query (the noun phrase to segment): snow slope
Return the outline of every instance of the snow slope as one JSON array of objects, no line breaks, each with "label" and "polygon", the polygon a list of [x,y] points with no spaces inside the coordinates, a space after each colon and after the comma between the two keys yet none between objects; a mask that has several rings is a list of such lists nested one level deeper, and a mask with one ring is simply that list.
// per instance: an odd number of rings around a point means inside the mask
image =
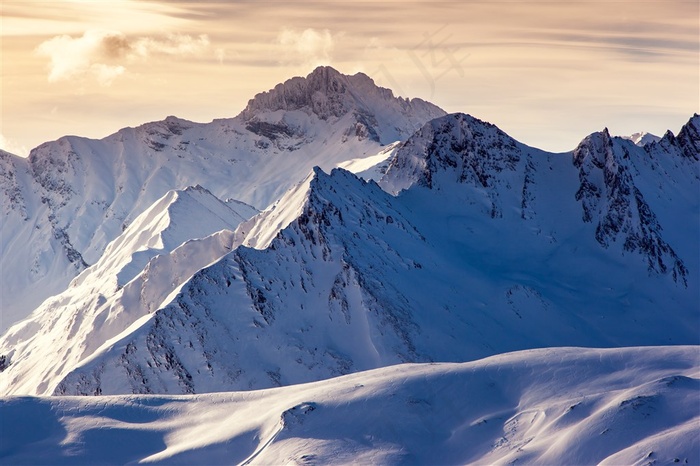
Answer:
[{"label": "snow slope", "polygon": [[[431,121],[397,149],[381,183],[385,190],[338,168],[328,175],[318,168],[271,207],[238,227],[232,244],[240,246],[197,273],[155,310],[72,366],[64,366],[60,374],[36,371],[23,358],[59,357],[73,351],[71,343],[57,348],[27,343],[20,352],[19,339],[0,338],[0,355],[10,355],[0,379],[8,381],[3,393],[40,394],[202,393],[296,384],[403,362],[463,361],[520,349],[568,345],[601,347],[698,343],[699,201],[697,115],[677,134],[644,148],[602,132],[587,137],[573,153],[549,154],[520,144],[495,127],[467,115],[455,114]],[[45,316],[35,314],[34,328],[48,327]]]},{"label": "snow slope", "polygon": [[329,169],[346,160],[377,154],[384,144],[405,139],[429,119],[445,114],[438,107],[418,99],[395,98],[390,90],[377,87],[365,74],[346,76],[329,67],[320,67],[304,78],[294,78],[254,98],[238,117],[202,124],[171,117],[134,128],[126,128],[101,140],[67,136],[32,149],[28,160],[0,152],[0,200],[3,209],[0,227],[0,332],[25,316],[45,299],[64,290],[72,278],[89,265],[97,263],[108,244],[133,222],[135,218],[170,190],[200,185],[221,199],[237,199],[264,209],[317,165]]},{"label": "snow slope", "polygon": [[24,321],[10,328],[4,336],[6,361],[15,361],[30,374],[29,378],[16,378],[14,370],[9,370],[0,381],[3,392],[10,385],[15,390],[30,390],[45,383],[46,378],[63,376],[64,372],[98,349],[101,345],[162,305],[168,296],[196,272],[229,252],[233,243],[233,230],[256,211],[252,207],[239,203],[224,203],[202,187],[196,186],[180,191],[170,191],[137,218],[119,237],[109,244],[98,263],[84,270],[64,292],[48,299]]},{"label": "snow slope", "polygon": [[149,395],[87,398],[65,397],[7,397],[0,399],[0,461],[4,464],[125,464],[129,463],[186,464],[517,464],[698,464],[700,460],[700,414],[697,403],[700,386],[700,350],[695,346],[608,349],[552,348],[500,355],[477,361],[458,364],[404,364],[308,384],[257,391],[184,396]]},{"label": "snow slope", "polygon": [[354,159],[338,164],[338,168],[342,168],[353,173],[367,181],[371,180],[378,181],[382,178],[388,169],[389,163],[400,146],[400,141],[390,144],[376,155],[358,159]]}]

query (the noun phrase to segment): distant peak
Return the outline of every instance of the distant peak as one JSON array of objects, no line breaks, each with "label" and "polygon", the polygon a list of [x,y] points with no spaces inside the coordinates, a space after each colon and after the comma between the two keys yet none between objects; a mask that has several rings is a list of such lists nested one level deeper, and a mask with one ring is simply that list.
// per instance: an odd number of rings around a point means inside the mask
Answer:
[{"label": "distant peak", "polygon": [[282,110],[289,111],[307,109],[316,114],[323,119],[344,114],[347,110],[340,96],[345,93],[347,86],[347,81],[346,77],[333,68],[326,66],[321,66],[305,77],[294,77],[276,85],[273,89],[257,94],[248,104],[240,116],[245,120],[250,120],[260,112]]},{"label": "distant peak", "polygon": [[332,67],[328,65],[320,65],[315,68],[307,77],[308,78],[314,75],[342,75],[339,71]]},{"label": "distant peak", "polygon": [[606,126],[603,130],[594,132],[585,137],[579,144],[579,147],[583,146],[598,145],[608,145],[612,143],[612,137],[609,132]]},{"label": "distant peak", "polygon": [[645,146],[645,145],[657,142],[661,139],[660,137],[642,130],[641,132],[637,132],[632,134],[628,136],[622,136],[622,138],[632,141],[635,145],[640,146]]},{"label": "distant peak", "polygon": [[[192,127],[197,123],[174,116],[170,115],[163,120],[148,122],[138,126],[136,130],[143,131],[151,135],[159,134],[168,137],[171,135],[180,135],[185,131]],[[126,130],[126,128],[121,130],[122,131]]]},{"label": "distant peak", "polygon": [[436,133],[453,132],[469,139],[482,138],[487,133],[495,137],[509,140],[513,139],[495,125],[491,123],[481,120],[471,115],[463,113],[452,113],[432,120],[427,123],[424,128],[430,128],[432,132]]},{"label": "distant peak", "polygon": [[422,113],[429,113],[431,117],[445,113],[437,107],[419,99],[410,100],[395,97],[392,90],[378,86],[368,75],[359,72],[353,75],[346,75],[329,66],[319,66],[305,77],[294,77],[276,85],[273,89],[258,94],[250,100],[239,117],[246,121],[253,119],[260,113],[282,110],[287,111],[301,110],[317,116],[323,120],[333,117],[340,117],[351,112],[372,115],[379,108],[391,106],[400,112],[410,113],[414,111]]}]

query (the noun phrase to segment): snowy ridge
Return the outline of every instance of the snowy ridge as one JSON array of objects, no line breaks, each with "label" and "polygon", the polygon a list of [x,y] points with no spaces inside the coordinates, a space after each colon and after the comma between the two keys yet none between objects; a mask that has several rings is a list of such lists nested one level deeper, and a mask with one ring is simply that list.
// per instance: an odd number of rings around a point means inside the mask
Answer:
[{"label": "snowy ridge", "polygon": [[[0,285],[3,290],[1,331],[30,312],[46,298],[62,291],[78,273],[99,260],[107,245],[126,229],[139,215],[170,190],[200,185],[221,199],[236,199],[261,209],[266,208],[306,175],[314,165],[329,170],[342,161],[377,154],[384,144],[406,137],[430,119],[445,113],[429,103],[394,98],[389,90],[377,88],[367,76],[346,77],[331,68],[319,68],[305,78],[295,78],[293,88],[314,98],[286,107],[252,104],[239,117],[200,124],[173,117],[132,128],[125,128],[101,140],[67,136],[32,149],[28,160],[3,153],[0,157],[0,173],[3,183],[3,221],[1,225]],[[320,99],[343,102],[339,116],[314,113],[314,102]],[[343,84],[342,88],[318,87],[316,82],[324,76]]]},{"label": "snowy ridge", "polygon": [[[10,328],[3,337],[0,353],[6,357],[0,386],[4,390],[34,390],[49,386],[51,381],[93,353],[108,340],[118,335],[137,321],[160,307],[168,296],[196,272],[230,251],[233,241],[233,231],[244,217],[228,205],[232,205],[248,215],[250,207],[238,204],[224,204],[201,186],[178,191],[171,191],[141,215],[110,245],[98,263],[82,272],[64,292],[47,300],[26,320]],[[56,341],[65,342],[57,346]]]},{"label": "snowy ridge", "polygon": [[[117,277],[117,287],[122,287],[140,273],[151,258],[160,253],[167,253],[189,240],[205,237],[217,231],[225,229],[234,230],[241,222],[245,221],[252,208],[241,204],[225,204],[201,186],[187,188],[181,191],[171,190],[142,214],[115,240],[109,245],[91,273],[83,273],[70,285],[73,287],[79,285],[96,272]],[[241,210],[243,215],[231,207]]]},{"label": "snowy ridge", "polygon": [[264,211],[241,224],[236,231],[236,243],[261,250],[267,248],[280,231],[285,228],[301,214],[308,199],[308,194],[312,182],[319,170],[314,170],[305,177],[302,181],[292,188],[277,201]]},{"label": "snowy ridge", "polygon": [[501,355],[469,363],[399,365],[308,384],[261,391],[184,396],[130,396],[91,398],[59,397],[44,398],[4,397],[0,403],[0,417],[14,427],[3,431],[0,459],[5,464],[147,463],[168,464],[341,464],[356,463],[381,464],[515,464],[695,464],[700,456],[697,401],[700,354],[697,347],[652,347],[615,349],[549,348]]}]

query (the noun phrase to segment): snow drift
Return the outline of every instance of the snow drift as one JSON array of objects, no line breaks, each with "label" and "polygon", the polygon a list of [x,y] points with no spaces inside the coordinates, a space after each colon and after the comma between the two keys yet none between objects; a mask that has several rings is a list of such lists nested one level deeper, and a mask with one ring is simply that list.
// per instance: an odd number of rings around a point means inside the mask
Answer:
[{"label": "snow drift", "polygon": [[304,385],[249,392],[180,396],[149,395],[87,398],[63,397],[7,397],[0,399],[2,437],[0,461],[7,464],[121,464],[132,463],[179,464],[509,464],[696,464],[700,458],[699,413],[697,407],[699,356],[698,347],[653,347],[599,350],[575,348],[553,348],[500,355],[473,362],[458,364],[403,364]]}]

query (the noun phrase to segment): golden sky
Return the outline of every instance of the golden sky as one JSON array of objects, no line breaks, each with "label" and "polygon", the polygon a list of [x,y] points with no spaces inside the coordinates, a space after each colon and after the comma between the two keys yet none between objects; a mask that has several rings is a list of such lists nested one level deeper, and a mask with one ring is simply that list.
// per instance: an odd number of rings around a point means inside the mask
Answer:
[{"label": "golden sky", "polygon": [[524,143],[555,151],[571,150],[586,134],[608,127],[612,133],[622,135],[644,130],[661,135],[667,128],[675,132],[700,108],[700,9],[698,1],[487,1],[381,2],[359,1],[216,1],[212,2],[123,0],[2,0],[2,105],[0,147],[22,156],[39,143],[69,134],[101,138],[120,129],[173,115],[201,122],[237,115],[254,95],[290,77],[309,74],[316,65],[327,64],[349,75],[361,70],[398,95],[424,98],[451,112],[462,111],[493,123]]}]

